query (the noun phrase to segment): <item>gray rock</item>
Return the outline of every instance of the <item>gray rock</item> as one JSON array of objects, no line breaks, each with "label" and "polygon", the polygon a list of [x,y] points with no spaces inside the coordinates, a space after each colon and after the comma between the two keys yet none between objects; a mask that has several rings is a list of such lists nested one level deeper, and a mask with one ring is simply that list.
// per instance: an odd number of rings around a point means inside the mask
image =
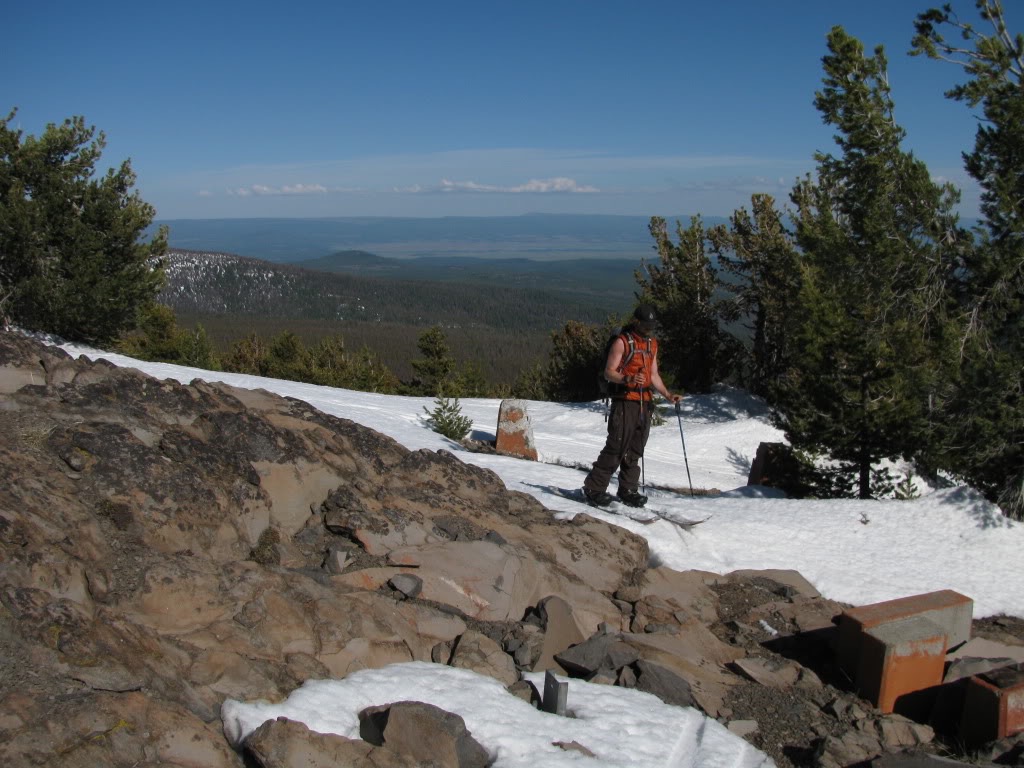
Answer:
[{"label": "gray rock", "polygon": [[1013,659],[1007,657],[1001,658],[987,658],[961,657],[949,662],[944,677],[943,682],[948,684],[954,682],[997,669],[1014,663]]},{"label": "gray rock", "polygon": [[512,657],[507,654],[496,641],[476,631],[468,629],[457,641],[449,662],[451,666],[468,670],[497,679],[507,686],[519,681],[519,675]]},{"label": "gray rock", "polygon": [[382,744],[390,750],[414,761],[416,765],[433,765],[439,768],[485,768],[490,762],[490,755],[471,735],[460,716],[423,702],[408,701],[392,703],[386,706],[369,708],[360,713],[360,737],[371,744]]},{"label": "gray rock", "polygon": [[870,760],[882,754],[883,748],[879,741],[868,734],[854,730],[850,730],[841,736],[828,736],[821,740],[815,755],[815,765],[821,768],[844,768]]},{"label": "gray rock", "polygon": [[640,586],[636,585],[622,586],[614,593],[614,597],[618,600],[629,603],[634,604],[639,601],[642,595],[642,590]]},{"label": "gray rock", "polygon": [[615,685],[618,679],[617,671],[613,669],[600,669],[589,677],[586,681],[594,684],[607,685]]},{"label": "gray rock", "polygon": [[766,686],[776,688],[787,688],[796,684],[801,678],[802,667],[794,661],[772,657],[756,657],[750,656],[733,661],[731,666],[753,681]]},{"label": "gray rock", "polygon": [[600,670],[617,670],[634,663],[639,657],[639,653],[634,647],[623,641],[616,635],[597,634],[583,642],[555,655],[555,659],[570,674],[578,677],[589,678]]},{"label": "gray rock", "polygon": [[627,666],[619,670],[616,683],[618,685],[625,688],[636,688],[637,679],[635,671],[631,667]]},{"label": "gray rock", "polygon": [[694,706],[695,702],[688,682],[670,670],[657,664],[642,660],[636,662],[637,677],[635,687],[639,690],[653,694],[666,703],[686,707]]},{"label": "gray rock", "polygon": [[888,750],[895,751],[930,743],[934,738],[934,731],[929,726],[915,722],[899,715],[887,715],[877,720],[877,732],[882,743]]},{"label": "gray rock", "polygon": [[413,574],[401,573],[392,577],[388,582],[391,587],[400,593],[405,597],[411,599],[415,598],[422,592],[423,580]]},{"label": "gray rock", "polygon": [[349,556],[347,550],[337,547],[332,547],[328,552],[324,562],[324,568],[329,572],[333,574],[339,574],[343,572],[349,561]]},{"label": "gray rock", "polygon": [[544,632],[531,668],[536,671],[546,671],[553,667],[561,671],[570,672],[558,660],[557,655],[583,640],[584,636],[575,620],[572,605],[560,596],[547,596],[538,603],[536,613]]},{"label": "gray rock", "polygon": [[835,718],[842,721],[846,721],[850,722],[862,720],[868,717],[868,710],[863,706],[860,705],[864,703],[859,699],[855,699],[851,696],[844,696],[833,699],[823,707],[823,711]]},{"label": "gray rock", "polygon": [[537,663],[542,653],[544,643],[546,639],[545,634],[537,627],[531,624],[519,623],[506,638],[505,651],[512,654],[516,665],[519,669],[530,670],[537,668]]},{"label": "gray rock", "polygon": [[308,768],[331,768],[342,765],[354,768],[411,768],[417,764],[414,760],[397,754],[389,749],[375,746],[365,741],[355,740],[332,734],[321,734],[310,730],[303,724],[281,718],[263,724],[249,735],[242,744],[242,752],[250,763],[261,768],[294,768],[299,765]]},{"label": "gray rock", "polygon": [[729,721],[726,725],[727,729],[731,732],[742,738],[752,735],[758,731],[758,724],[756,720],[746,719],[741,720],[735,720]]},{"label": "gray rock", "polygon": [[533,683],[527,680],[520,680],[507,688],[508,692],[515,697],[523,700],[537,708],[541,705],[542,699],[541,694]]},{"label": "gray rock", "polygon": [[596,754],[591,750],[575,741],[567,742],[557,741],[552,744],[566,751],[571,751],[578,752],[588,757],[596,758]]},{"label": "gray rock", "polygon": [[438,643],[431,649],[431,661],[438,664],[449,665],[451,661],[452,655],[455,645],[455,640],[451,640]]}]

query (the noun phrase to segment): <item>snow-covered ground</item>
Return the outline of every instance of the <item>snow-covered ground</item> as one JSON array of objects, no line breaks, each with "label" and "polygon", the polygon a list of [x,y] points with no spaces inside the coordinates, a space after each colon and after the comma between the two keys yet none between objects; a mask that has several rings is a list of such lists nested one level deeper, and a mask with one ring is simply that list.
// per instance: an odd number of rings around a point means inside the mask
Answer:
[{"label": "snow-covered ground", "polygon": [[[1024,617],[1024,525],[1007,520],[976,491],[963,487],[934,491],[910,501],[790,500],[745,483],[759,442],[781,440],[758,401],[734,390],[684,399],[681,420],[669,409],[664,424],[653,429],[643,465],[651,506],[680,519],[707,519],[687,530],[665,520],[645,524],[559,496],[558,489],[577,489],[605,441],[604,408],[599,404],[526,403],[541,461],[535,462],[471,452],[428,429],[425,409],[433,409],[433,399],[379,395],[140,361],[65,343],[65,350],[186,383],[197,377],[302,399],[323,411],[376,429],[410,448],[445,449],[496,472],[510,489],[528,492],[563,519],[585,512],[627,528],[649,540],[653,557],[669,567],[726,573],[738,569],[780,568],[798,570],[827,598],[858,605],[941,589],[953,589],[974,599],[975,618],[1002,613]],[[288,715],[320,730],[358,736],[356,713],[363,707],[403,698],[427,701],[462,715],[473,734],[508,768],[578,764],[582,756],[550,746],[552,741],[579,741],[597,752],[601,766],[760,765],[766,758],[717,724],[691,711],[667,706],[647,694],[572,681],[570,705],[578,717],[549,727],[547,717],[505,694],[496,682],[437,665],[414,664],[359,673],[344,680],[309,683],[280,705],[225,704],[225,725],[237,738],[271,716]],[[473,420],[473,437],[494,438],[500,401],[488,399],[462,400],[462,413]],[[720,489],[719,495],[690,497],[687,464],[694,489]]]}]

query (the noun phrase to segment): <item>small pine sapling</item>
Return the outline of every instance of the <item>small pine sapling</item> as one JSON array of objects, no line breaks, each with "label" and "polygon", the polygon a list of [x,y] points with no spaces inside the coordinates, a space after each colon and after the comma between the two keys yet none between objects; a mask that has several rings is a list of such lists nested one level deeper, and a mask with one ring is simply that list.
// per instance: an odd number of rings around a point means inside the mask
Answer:
[{"label": "small pine sapling", "polygon": [[433,430],[453,440],[459,441],[469,433],[472,427],[472,420],[462,414],[459,398],[450,398],[440,395],[435,399],[435,406],[433,410],[428,410],[424,405],[424,410],[429,417],[427,422]]}]

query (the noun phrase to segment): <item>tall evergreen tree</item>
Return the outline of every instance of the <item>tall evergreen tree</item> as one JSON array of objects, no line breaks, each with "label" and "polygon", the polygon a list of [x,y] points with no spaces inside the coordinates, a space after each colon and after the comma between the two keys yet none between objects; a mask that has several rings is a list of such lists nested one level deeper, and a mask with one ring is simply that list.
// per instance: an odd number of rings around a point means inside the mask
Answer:
[{"label": "tall evergreen tree", "polygon": [[747,328],[751,345],[749,371],[746,381],[748,388],[756,394],[770,397],[771,386],[784,372],[787,362],[786,322],[795,299],[799,283],[799,256],[791,233],[786,227],[771,195],[755,194],[751,200],[751,212],[741,208],[731,215],[729,225],[720,225],[709,230],[709,240],[720,267],[732,276],[732,280],[722,280],[722,287],[733,297],[721,305],[720,311],[724,320],[731,323],[742,322]]},{"label": "tall evergreen tree", "polygon": [[293,331],[285,330],[270,339],[267,349],[267,354],[263,361],[263,370],[261,374],[268,377],[293,381],[309,381],[312,366],[310,353],[303,341]]},{"label": "tall evergreen tree", "polygon": [[792,340],[790,365],[778,388],[776,404],[779,423],[796,448],[827,455],[855,471],[858,496],[871,496],[871,467],[881,459],[916,456],[929,438],[930,404],[938,386],[939,363],[947,354],[946,300],[948,283],[957,265],[955,244],[959,236],[953,209],[958,197],[954,189],[933,183],[925,165],[900,147],[905,133],[894,120],[884,52],[880,47],[867,57],[860,42],[837,26],[828,35],[828,53],[823,59],[824,79],[814,101],[825,123],[835,127],[839,154],[816,154],[817,174],[796,184],[791,197],[796,209],[796,240],[802,254],[801,285],[788,334]]},{"label": "tall evergreen tree", "polygon": [[652,217],[649,227],[659,256],[659,263],[646,263],[636,277],[644,300],[656,308],[659,324],[660,355],[659,366],[662,375],[669,375],[677,386],[690,391],[707,392],[728,374],[733,348],[727,335],[720,329],[718,314],[715,304],[715,292],[719,285],[716,270],[708,254],[708,242],[702,219],[696,215],[687,228],[677,225],[678,243],[673,243],[668,234],[666,221],[660,217]]},{"label": "tall evergreen tree", "polygon": [[[987,34],[959,19],[948,4],[918,16],[912,52],[962,65],[970,80],[947,91],[947,96],[981,111],[973,151],[964,155],[966,171],[980,184],[982,223],[977,246],[969,251],[961,278],[959,298],[963,317],[957,385],[947,407],[945,453],[940,462],[972,483],[1014,517],[1024,519],[1024,275],[1024,34],[1009,32],[1000,0],[976,0],[976,10],[991,29]],[[948,27],[956,31],[958,43],[948,42],[941,31]]]},{"label": "tall evergreen tree", "polygon": [[123,330],[135,327],[140,309],[153,301],[164,278],[154,259],[166,249],[166,233],[162,230],[148,243],[140,242],[145,230],[152,222],[156,211],[134,191],[135,177],[128,160],[99,178],[93,178],[105,144],[104,135],[87,126],[81,117],[70,118],[61,125],[50,124],[39,138],[9,128],[14,112],[0,122],[0,303],[14,321],[26,327],[94,343],[110,342]]},{"label": "tall evergreen tree", "polygon": [[456,374],[456,362],[443,330],[438,326],[433,326],[420,335],[417,345],[422,357],[411,362],[416,375],[409,388],[411,394],[435,396],[440,395],[454,395],[459,393],[452,390],[457,389]]}]

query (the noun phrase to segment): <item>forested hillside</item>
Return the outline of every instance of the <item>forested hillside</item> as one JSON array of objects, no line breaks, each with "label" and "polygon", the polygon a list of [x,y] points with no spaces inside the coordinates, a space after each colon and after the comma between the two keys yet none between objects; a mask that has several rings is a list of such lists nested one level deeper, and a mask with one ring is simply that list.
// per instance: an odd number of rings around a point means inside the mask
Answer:
[{"label": "forested hillside", "polygon": [[173,250],[164,258],[168,282],[158,299],[180,314],[218,314],[270,318],[472,327],[484,326],[505,331],[552,330],[573,319],[589,322],[600,322],[611,312],[621,312],[628,307],[629,293],[611,299],[585,298],[580,293],[566,290],[540,290],[512,287],[356,276],[342,273],[325,273],[226,254]]},{"label": "forested hillside", "polygon": [[[624,261],[602,269],[590,269],[585,263],[575,270],[569,262],[532,272],[521,264],[493,268],[474,260],[458,279],[451,276],[458,270],[458,259],[446,260],[449,268],[438,270],[439,279],[428,280],[429,267],[403,267],[401,274],[411,272],[416,279],[398,279],[390,269],[375,277],[316,271],[228,254],[171,249],[164,258],[167,283],[157,300],[173,309],[183,327],[202,326],[216,349],[224,353],[236,342],[254,333],[266,339],[287,330],[311,345],[328,336],[342,336],[348,349],[368,348],[403,381],[412,375],[410,362],[417,357],[417,339],[430,326],[442,327],[458,362],[478,365],[484,377],[493,385],[506,385],[548,354],[551,333],[571,321],[598,323],[629,310],[635,285]],[[553,291],[504,283],[515,282],[514,273],[532,283],[539,273],[547,276],[535,282],[566,288]],[[354,264],[387,265],[395,260],[364,254],[350,258]]]},{"label": "forested hillside", "polygon": [[426,256],[409,259],[384,257],[363,251],[341,251],[324,257],[298,262],[294,266],[321,271],[369,277],[452,283],[470,283],[549,291],[555,285],[559,292],[567,292],[588,301],[596,301],[601,305],[630,304],[636,287],[635,272],[642,267],[640,258],[545,260],[526,258],[485,258],[461,256]]}]

